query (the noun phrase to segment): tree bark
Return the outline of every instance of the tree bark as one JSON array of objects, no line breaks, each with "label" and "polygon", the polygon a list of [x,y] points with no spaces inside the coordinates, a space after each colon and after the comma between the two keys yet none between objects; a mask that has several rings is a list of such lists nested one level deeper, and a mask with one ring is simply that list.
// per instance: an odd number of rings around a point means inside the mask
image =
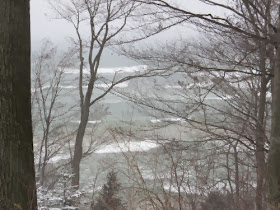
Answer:
[{"label": "tree bark", "polygon": [[[272,111],[271,140],[271,144],[269,152],[268,163],[268,180],[270,200],[272,205],[278,209],[280,206],[280,52],[279,45],[278,43],[275,62],[275,66],[273,74],[274,74],[272,88]],[[277,33],[277,40],[280,44],[280,32]]]},{"label": "tree bark", "polygon": [[236,142],[233,146],[234,152],[234,156],[235,172],[235,184],[236,188],[235,199],[235,207],[236,209],[240,209],[240,187],[239,170],[239,163],[238,152],[237,148],[238,142]]},{"label": "tree bark", "polygon": [[264,124],[265,116],[266,104],[267,84],[268,80],[266,78],[266,72],[265,61],[266,61],[264,53],[266,50],[265,44],[261,44],[260,55],[260,71],[262,75],[261,78],[260,87],[260,91],[259,89],[260,96],[256,98],[259,101],[257,109],[256,134],[256,154],[255,152],[256,158],[257,183],[256,192],[256,204],[257,210],[262,210],[263,208],[263,200],[264,186],[264,182],[266,171],[265,151],[264,147],[265,143],[265,131]]},{"label": "tree bark", "polygon": [[79,187],[80,168],[80,163],[82,158],[83,150],[83,149],[82,145],[85,132],[88,121],[89,113],[89,106],[85,105],[82,107],[81,108],[81,121],[79,125],[76,137],[74,154],[72,162],[72,172],[74,176],[73,175],[72,182],[72,187],[76,188],[77,190]]},{"label": "tree bark", "polygon": [[32,135],[31,106],[30,65],[30,27],[29,0],[11,0],[7,1],[0,1],[0,209],[19,209],[30,210],[37,209],[37,205],[35,181],[34,162]]}]

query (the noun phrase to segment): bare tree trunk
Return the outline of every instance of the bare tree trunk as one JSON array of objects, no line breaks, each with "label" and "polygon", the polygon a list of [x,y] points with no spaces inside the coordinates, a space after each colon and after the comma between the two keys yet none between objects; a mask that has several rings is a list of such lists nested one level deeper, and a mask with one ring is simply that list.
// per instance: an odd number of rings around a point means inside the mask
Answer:
[{"label": "bare tree trunk", "polygon": [[1,22],[0,27],[0,209],[17,209],[32,210],[37,209],[37,204],[35,183],[35,179],[32,134],[31,105],[30,66],[30,29],[29,6],[29,0],[11,0],[7,1],[0,1],[0,18]]},{"label": "bare tree trunk", "polygon": [[256,129],[256,154],[255,152],[256,157],[257,177],[256,198],[256,204],[257,210],[262,210],[263,208],[263,198],[264,186],[264,182],[266,171],[265,151],[264,150],[264,141],[265,131],[264,124],[266,105],[267,81],[266,77],[265,64],[265,60],[264,53],[266,49],[265,50],[265,45],[262,45],[260,52],[260,71],[262,75],[261,76],[260,95],[258,99],[257,100],[259,101],[258,108],[257,112],[258,112],[257,116]]},{"label": "bare tree trunk", "polygon": [[82,145],[84,136],[88,120],[89,114],[89,107],[85,105],[82,108],[81,106],[82,112],[81,117],[81,121],[79,125],[76,137],[74,154],[72,162],[72,172],[74,175],[72,179],[72,186],[76,188],[77,190],[79,187],[80,168],[80,164],[82,157],[83,152]]},{"label": "bare tree trunk", "polygon": [[238,143],[237,141],[236,144],[233,146],[234,150],[234,155],[235,171],[235,184],[236,188],[235,199],[235,207],[236,209],[240,209],[240,188],[239,171],[239,163],[237,147]]},{"label": "bare tree trunk", "polygon": [[[45,182],[45,171],[47,163],[48,151],[48,141],[49,127],[49,123],[47,123],[46,135],[44,135],[44,157],[42,167],[41,174],[41,178],[40,182],[41,186],[44,186]],[[41,153],[40,154],[41,156]]]},{"label": "bare tree trunk", "polygon": [[278,32],[276,35],[276,40],[278,44],[277,49],[275,61],[275,65],[273,75],[274,73],[272,88],[272,114],[271,137],[271,144],[269,153],[268,164],[268,180],[270,199],[271,204],[275,207],[279,209],[280,205],[280,48],[279,50],[280,44],[280,31],[278,26]]}]

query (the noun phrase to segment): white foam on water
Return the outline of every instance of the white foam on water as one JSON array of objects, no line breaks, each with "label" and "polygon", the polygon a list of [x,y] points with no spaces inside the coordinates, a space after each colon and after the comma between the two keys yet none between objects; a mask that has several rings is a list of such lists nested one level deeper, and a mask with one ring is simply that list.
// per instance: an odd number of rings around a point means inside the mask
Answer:
[{"label": "white foam on water", "polygon": [[161,118],[157,119],[155,119],[149,120],[153,123],[168,122],[185,122],[185,120],[181,118]]},{"label": "white foam on water", "polygon": [[66,160],[70,158],[70,155],[68,154],[58,154],[53,157],[49,159],[48,163],[56,163],[61,160]]},{"label": "white foam on water", "polygon": [[[98,69],[98,73],[104,74],[121,73],[128,73],[139,72],[147,70],[147,65],[141,65],[137,66],[124,67],[112,68],[100,68]],[[64,73],[69,74],[79,74],[79,69],[75,68],[66,68],[68,69],[64,69]],[[85,74],[89,74],[90,73],[89,69],[84,69],[83,73]]]},{"label": "white foam on water", "polygon": [[117,143],[112,144],[102,147],[96,151],[94,152],[98,154],[109,153],[114,153],[129,152],[147,151],[151,149],[156,148],[159,146],[156,142],[147,140],[145,141],[135,142]]},{"label": "white foam on water", "polygon": [[[98,120],[94,121],[88,121],[89,124],[94,124],[101,123],[101,120]],[[78,123],[79,125],[80,121],[78,120],[74,120],[76,121],[70,121],[74,123]]]}]

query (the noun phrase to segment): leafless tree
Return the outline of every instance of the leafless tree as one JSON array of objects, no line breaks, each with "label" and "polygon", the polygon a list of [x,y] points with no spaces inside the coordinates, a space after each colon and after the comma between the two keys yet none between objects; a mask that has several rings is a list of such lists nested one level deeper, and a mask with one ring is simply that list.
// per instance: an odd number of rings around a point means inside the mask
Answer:
[{"label": "leafless tree", "polygon": [[[258,70],[262,78],[261,85],[264,89],[266,83],[264,75],[271,74],[273,75],[272,101],[272,118],[270,155],[268,161],[268,168],[269,174],[268,178],[271,203],[276,207],[279,203],[279,186],[278,180],[279,174],[276,169],[280,167],[276,157],[279,152],[279,143],[279,128],[277,127],[279,118],[278,116],[279,98],[278,100],[279,90],[279,63],[278,65],[279,57],[279,17],[278,2],[273,0],[245,1],[234,1],[225,3],[213,0],[204,0],[200,2],[213,8],[220,8],[229,13],[226,15],[219,15],[211,14],[214,12],[200,13],[195,13],[186,9],[179,7],[172,3],[162,0],[155,0],[153,1],[139,1],[151,5],[162,8],[162,10],[167,11],[172,16],[181,14],[184,18],[190,17],[188,18],[199,27],[208,31],[208,33],[216,32],[224,34],[226,36],[232,33],[236,34],[240,37],[246,38],[253,41],[257,47],[259,56],[258,61],[259,66]],[[258,193],[257,197],[261,198],[261,188],[263,181],[263,172],[260,171],[264,164],[264,156],[262,151],[264,143],[263,138],[260,134],[258,134],[256,147],[257,145],[256,159],[260,166],[257,172],[259,177],[258,180]],[[259,128],[263,126],[263,121],[264,105],[260,104],[258,118]],[[257,199],[257,208],[262,210],[262,205],[260,199]],[[261,104],[265,101],[265,93],[263,92],[260,97]],[[269,62],[269,68],[265,68]]]},{"label": "leafless tree", "polygon": [[[204,31],[208,35],[214,34],[223,41],[218,42],[212,39],[210,44],[216,46],[209,49],[202,50],[199,54],[200,58],[206,60],[202,62],[201,60],[197,62],[196,55],[192,56],[188,55],[189,59],[184,59],[181,54],[185,56],[187,52],[191,54],[195,54],[194,49],[200,46],[192,46],[187,49],[182,48],[179,50],[170,45],[165,48],[161,47],[161,49],[167,49],[172,52],[165,55],[151,55],[152,49],[148,49],[140,56],[139,55],[134,58],[139,57],[144,55],[146,60],[150,61],[165,63],[170,63],[170,67],[176,62],[182,66],[186,65],[190,68],[197,68],[198,70],[213,71],[221,71],[227,73],[232,72],[236,72],[254,75],[260,78],[257,93],[259,90],[259,97],[256,102],[258,107],[255,114],[254,120],[256,124],[255,128],[256,154],[258,181],[257,196],[256,198],[258,209],[262,209],[262,195],[265,172],[265,137],[264,132],[266,123],[264,119],[266,111],[266,96],[275,63],[274,37],[276,32],[277,17],[276,13],[278,12],[274,1],[263,1],[253,2],[249,1],[233,2],[226,4],[220,3],[217,1],[201,1],[202,3],[207,4],[213,7],[222,8],[231,15],[219,16],[212,14],[198,14],[179,7],[174,4],[159,0],[146,2],[149,5],[153,5],[167,12],[172,16],[181,14],[185,19],[197,25],[201,31]],[[225,43],[225,36],[228,40]]]},{"label": "leafless tree", "polygon": [[[248,199],[254,190],[249,179],[253,177],[251,170],[253,166],[248,165],[253,160],[252,153],[246,156],[247,151],[237,146],[235,142],[231,145],[228,140],[218,140],[214,137],[205,141],[206,135],[201,132],[194,132],[191,134],[190,130],[182,129],[187,135],[181,133],[178,138],[169,139],[164,137],[163,130],[168,130],[170,134],[174,128],[174,124],[170,124],[161,129],[154,127],[152,130],[151,125],[141,129],[146,130],[141,134],[130,130],[117,129],[112,131],[123,155],[124,159],[112,160],[106,160],[116,167],[116,162],[121,162],[122,167],[117,169],[129,182],[126,188],[129,195],[127,202],[132,206],[153,209],[163,208],[164,209],[199,209],[200,204],[208,193],[218,190],[229,196],[229,200],[233,201],[235,196],[239,196],[240,202],[239,209],[252,208],[252,201]],[[158,147],[149,151],[140,150],[135,151],[123,148],[123,144],[128,146],[138,141],[136,137],[152,139]],[[227,209],[235,209],[233,202],[228,204]],[[150,132],[146,132],[150,127]],[[241,160],[245,163],[240,164]],[[238,170],[235,163],[238,164]],[[194,138],[195,141],[189,140]],[[239,160],[235,160],[236,156]],[[144,143],[145,141],[139,141]]]},{"label": "leafless tree", "polygon": [[[176,18],[165,19],[163,14],[160,15],[164,18],[160,21],[152,22],[148,21],[151,14],[146,12],[142,21],[139,21],[140,15],[142,15],[140,8],[142,4],[135,1],[123,1],[117,0],[95,1],[88,0],[82,1],[71,0],[67,1],[57,1],[53,6],[59,17],[67,21],[72,24],[78,39],[72,39],[76,48],[79,60],[79,81],[80,111],[80,123],[77,132],[75,144],[74,154],[72,162],[72,169],[74,176],[72,180],[72,185],[79,187],[79,182],[80,164],[82,157],[82,146],[91,107],[97,102],[106,96],[114,88],[119,84],[140,77],[150,77],[158,74],[158,72],[147,70],[140,72],[135,72],[129,75],[123,76],[120,72],[116,72],[112,80],[105,79],[99,73],[100,60],[105,48],[119,44],[129,43],[149,37],[173,25],[179,23]],[[97,83],[105,85],[107,87],[102,89],[103,93],[95,95]],[[84,37],[82,31],[86,29],[89,33],[89,37]],[[89,76],[86,80],[85,75],[86,68],[89,72]],[[130,36],[125,35],[129,32],[135,34]],[[159,24],[165,23],[162,27],[158,27]],[[82,86],[86,86],[85,90]]]},{"label": "leafless tree", "polygon": [[[37,170],[40,175],[40,185],[45,187],[46,177],[46,169],[48,161],[59,153],[65,146],[70,139],[71,134],[65,132],[65,121],[69,120],[69,113],[74,106],[64,106],[61,100],[63,96],[61,92],[61,86],[64,69],[71,64],[69,60],[71,56],[70,54],[65,54],[61,59],[57,59],[58,55],[57,51],[50,41],[45,41],[42,46],[41,51],[33,55],[33,67],[34,83],[32,95],[33,103],[33,128],[35,136],[35,144],[39,144],[38,159],[38,166]],[[38,143],[37,139],[41,139]]]},{"label": "leafless tree", "polygon": [[[257,201],[261,202],[265,187],[263,183],[266,174],[265,155],[265,144],[269,137],[268,133],[270,115],[269,111],[270,105],[270,99],[266,98],[269,91],[271,75],[269,65],[265,67],[259,66],[259,59],[258,46],[254,43],[247,43],[239,39],[234,40],[234,35],[228,36],[219,36],[219,42],[216,34],[214,39],[210,38],[209,43],[203,43],[195,45],[190,43],[186,45],[182,42],[160,47],[160,50],[148,49],[143,52],[132,53],[130,54],[136,58],[147,60],[150,64],[152,61],[163,64],[164,68],[176,69],[177,78],[177,83],[170,86],[161,87],[166,89],[163,94],[159,91],[155,93],[149,92],[150,100],[141,99],[137,100],[135,96],[126,95],[127,98],[139,104],[155,109],[163,111],[166,115],[170,115],[187,121],[195,129],[199,128],[202,131],[210,134],[219,139],[225,139],[237,141],[251,150],[256,150],[257,172],[258,176]],[[259,145],[258,139],[262,136],[261,145]],[[211,102],[212,98],[216,100],[216,104]],[[171,95],[175,100],[169,99]],[[245,43],[247,47],[240,47],[244,45]],[[265,72],[259,76],[260,72]],[[159,101],[161,105],[157,105]]]}]

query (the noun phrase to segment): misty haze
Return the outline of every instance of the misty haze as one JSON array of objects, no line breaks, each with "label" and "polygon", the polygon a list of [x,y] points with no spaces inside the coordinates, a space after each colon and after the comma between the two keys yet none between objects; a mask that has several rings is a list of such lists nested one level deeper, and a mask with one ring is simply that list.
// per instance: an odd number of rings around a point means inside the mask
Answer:
[{"label": "misty haze", "polygon": [[29,209],[52,210],[65,209],[98,210],[280,210],[280,84],[279,1],[272,0],[101,0],[30,0],[30,20],[28,0],[11,0],[11,4],[0,0],[0,17],[3,21],[0,26],[0,172],[0,209]]}]

